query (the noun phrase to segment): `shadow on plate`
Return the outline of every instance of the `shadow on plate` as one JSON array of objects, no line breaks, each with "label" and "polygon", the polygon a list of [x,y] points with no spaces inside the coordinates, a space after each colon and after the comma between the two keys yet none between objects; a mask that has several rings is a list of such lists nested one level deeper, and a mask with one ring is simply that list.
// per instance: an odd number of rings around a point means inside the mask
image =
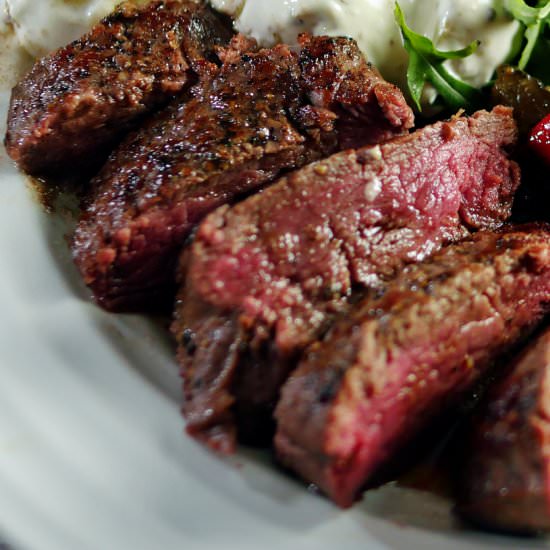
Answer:
[{"label": "shadow on plate", "polygon": [[[220,459],[183,434],[183,428],[161,444],[179,468],[216,494],[222,495],[248,517],[270,523],[291,533],[302,534],[330,525],[336,529],[361,528],[386,548],[480,548],[537,548],[548,547],[543,540],[521,539],[481,533],[465,529],[452,513],[452,500],[440,495],[391,483],[366,493],[362,501],[348,511],[342,511],[316,492],[277,467],[269,451],[242,448],[235,457]],[[66,238],[74,225],[74,205],[62,197],[55,214],[41,213],[44,240],[68,292],[83,304],[93,317],[94,326],[117,355],[123,356],[137,374],[179,408],[180,384],[173,345],[168,332],[169,318],[154,319],[137,315],[118,315],[106,313],[91,303],[90,293],[83,283],[72,261]],[[179,522],[178,510],[166,510],[174,523]],[[403,531],[407,533],[407,545],[403,545]]]}]

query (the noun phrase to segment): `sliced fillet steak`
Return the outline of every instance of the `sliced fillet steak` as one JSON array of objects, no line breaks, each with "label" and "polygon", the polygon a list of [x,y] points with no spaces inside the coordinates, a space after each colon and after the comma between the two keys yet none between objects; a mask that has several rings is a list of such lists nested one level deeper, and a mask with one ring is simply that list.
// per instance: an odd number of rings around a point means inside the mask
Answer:
[{"label": "sliced fillet steak", "polygon": [[298,54],[285,45],[255,51],[251,42],[239,36],[232,41],[231,47],[219,53],[225,63],[211,78],[205,78],[194,90],[194,98],[185,103],[176,103],[153,119],[144,129],[127,139],[112,156],[93,184],[97,192],[76,232],[73,248],[76,263],[99,303],[109,309],[144,309],[162,302],[162,297],[173,299],[175,266],[179,252],[194,226],[208,213],[220,205],[232,202],[272,181],[284,170],[294,169],[341,148],[340,139],[347,145],[351,139],[364,143],[402,133],[413,124],[413,116],[400,91],[383,80],[375,69],[367,64],[353,40],[302,36]]},{"label": "sliced fillet steak", "polygon": [[312,345],[281,391],[281,398],[276,409],[277,431],[275,442],[278,459],[309,482],[314,483],[341,507],[349,507],[378,469],[437,415],[456,402],[493,363],[497,355],[507,350],[536,326],[550,309],[550,229],[520,227],[501,232],[481,231],[465,242],[449,246],[426,262],[409,266],[389,285],[381,298],[368,298],[355,305],[348,315],[335,323],[323,341]]},{"label": "sliced fillet steak", "polygon": [[[459,510],[464,516],[482,525],[514,532],[535,532],[550,529],[550,330],[546,329],[513,364],[508,374],[490,389],[479,412],[473,419],[471,438],[466,447],[461,473]],[[545,261],[550,265],[550,255]]]},{"label": "sliced fillet steak", "polygon": [[228,43],[232,35],[230,23],[201,1],[166,1],[152,1],[141,9],[130,3],[124,3],[80,39],[37,61],[31,70],[13,90],[8,116],[6,147],[9,154],[25,172],[39,175],[71,172],[101,162],[120,137],[142,120],[143,115],[165,104],[196,81],[196,75],[214,54],[214,47]]},{"label": "sliced fillet steak", "polygon": [[179,344],[179,359],[183,368],[187,430],[220,450],[232,451],[235,441],[235,415],[244,441],[252,441],[271,435],[261,421],[269,422],[280,388],[303,348],[323,333],[335,314],[345,310],[358,291],[375,285],[408,263],[421,260],[444,244],[463,238],[470,229],[497,227],[509,216],[514,193],[520,180],[517,166],[507,158],[504,149],[514,143],[517,131],[509,108],[496,108],[490,113],[483,111],[470,118],[457,118],[430,126],[378,146],[343,152],[294,172],[270,188],[232,208],[220,208],[200,225],[192,250],[182,261],[182,272],[188,273],[179,297],[173,331]]}]

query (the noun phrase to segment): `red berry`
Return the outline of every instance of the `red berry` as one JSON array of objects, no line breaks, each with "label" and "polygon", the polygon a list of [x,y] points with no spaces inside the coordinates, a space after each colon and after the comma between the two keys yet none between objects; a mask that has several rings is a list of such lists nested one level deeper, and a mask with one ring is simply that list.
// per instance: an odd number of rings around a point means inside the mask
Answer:
[{"label": "red berry", "polygon": [[540,121],[532,130],[530,134],[529,141],[530,147],[547,162],[550,163],[550,115],[548,115]]}]

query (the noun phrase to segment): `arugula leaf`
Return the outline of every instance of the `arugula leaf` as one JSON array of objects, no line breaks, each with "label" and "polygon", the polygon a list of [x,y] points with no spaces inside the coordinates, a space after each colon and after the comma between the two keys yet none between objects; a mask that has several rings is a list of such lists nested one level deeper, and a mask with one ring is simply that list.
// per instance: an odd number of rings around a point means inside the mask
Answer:
[{"label": "arugula leaf", "polygon": [[[550,65],[548,61],[550,60],[550,40],[546,37],[540,37],[535,46],[525,70],[530,75],[538,79],[547,85],[550,84]],[[519,56],[515,56],[516,63]],[[547,30],[545,34],[549,34]]]},{"label": "arugula leaf", "polygon": [[431,83],[451,109],[456,109],[476,103],[479,97],[479,90],[452,75],[444,66],[444,62],[449,59],[459,59],[467,57],[476,51],[480,42],[474,41],[463,49],[452,51],[441,51],[437,49],[429,38],[415,32],[407,26],[403,12],[398,2],[396,2],[394,12],[395,18],[400,28],[404,42],[404,46],[409,55],[409,63],[407,73],[407,81],[410,94],[418,109],[421,110],[420,100],[424,87],[427,82]]},{"label": "arugula leaf", "polygon": [[518,62],[518,66],[521,70],[525,70],[539,41],[542,37],[544,30],[550,23],[550,2],[547,0],[539,1],[535,7],[530,6],[523,0],[505,0],[504,7],[509,13],[525,27],[525,37],[526,43]]},{"label": "arugula leaf", "polygon": [[505,10],[509,12],[515,19],[523,23],[527,27],[536,23],[539,10],[535,7],[528,6],[523,0],[505,0],[504,4]]}]

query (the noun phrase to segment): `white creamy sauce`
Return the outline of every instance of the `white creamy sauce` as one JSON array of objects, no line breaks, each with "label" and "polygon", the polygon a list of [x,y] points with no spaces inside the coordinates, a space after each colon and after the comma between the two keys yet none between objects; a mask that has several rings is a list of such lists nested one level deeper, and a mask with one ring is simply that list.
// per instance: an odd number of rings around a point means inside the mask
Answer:
[{"label": "white creamy sauce", "polygon": [[478,87],[488,82],[496,68],[505,61],[510,51],[514,37],[519,28],[519,23],[504,17],[497,17],[493,8],[495,0],[456,0],[447,2],[447,11],[444,21],[443,31],[440,35],[437,44],[440,49],[455,49],[463,47],[473,40],[479,40],[480,44],[476,53],[464,59],[449,62],[455,73],[459,75],[465,80]]},{"label": "white creamy sauce", "polygon": [[118,0],[5,0],[9,17],[13,24],[19,42],[31,55],[38,57],[47,53],[78,38],[87,31],[118,4]]},{"label": "white creamy sauce", "polygon": [[[237,29],[256,38],[262,44],[268,45],[280,40],[291,43],[295,42],[297,33],[307,31],[317,34],[353,37],[371,62],[379,69],[386,78],[402,86],[405,82],[408,56],[403,47],[400,31],[395,22],[393,12],[394,0],[211,0],[212,5],[221,11],[237,16]],[[400,4],[405,12],[408,25],[414,30],[432,39],[439,49],[459,49],[474,40],[480,40],[481,44],[477,52],[465,60],[453,62],[448,68],[477,87],[487,82],[497,66],[505,60],[518,27],[518,23],[503,17],[496,17],[494,8],[496,0],[401,0]]]},{"label": "white creamy sauce", "polygon": [[[236,17],[236,28],[243,33],[253,36],[263,45],[270,45],[278,41],[295,43],[297,34],[304,31],[335,36],[350,36],[356,39],[361,49],[372,63],[377,66],[385,77],[403,87],[406,83],[407,54],[403,47],[401,35],[393,16],[394,0],[209,0],[215,8]],[[474,40],[480,40],[481,44],[477,52],[468,58],[449,63],[449,67],[454,73],[476,86],[482,85],[489,80],[496,67],[504,61],[518,27],[518,23],[503,17],[497,17],[493,8],[498,0],[400,0],[409,26],[433,40],[439,49],[454,49],[462,47]],[[101,18],[111,11],[119,0],[4,0],[20,44],[33,56],[40,56],[79,37]]]}]

